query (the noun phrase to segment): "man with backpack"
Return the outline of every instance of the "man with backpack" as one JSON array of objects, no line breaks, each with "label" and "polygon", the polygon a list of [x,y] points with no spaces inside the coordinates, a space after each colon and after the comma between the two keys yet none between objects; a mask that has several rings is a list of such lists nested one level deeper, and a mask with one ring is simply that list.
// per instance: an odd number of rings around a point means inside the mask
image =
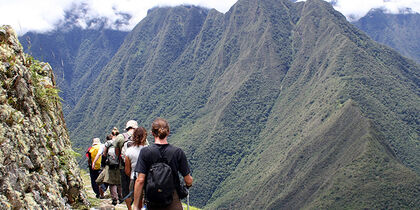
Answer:
[{"label": "man with backpack", "polygon": [[[180,199],[181,199],[187,196],[188,191],[181,185],[178,172],[184,177],[185,186],[188,188],[192,186],[193,181],[185,154],[181,149],[167,143],[167,138],[169,134],[169,126],[166,120],[158,118],[152,123],[152,130],[151,130],[155,140],[155,144],[142,150],[138,159],[135,170],[138,174],[135,184],[134,191],[134,209],[141,209],[144,195],[144,199],[148,210],[159,209],[168,209],[172,210],[176,209],[183,210]],[[145,192],[143,194],[143,187]]]},{"label": "man with backpack", "polygon": [[[124,161],[125,159],[125,153],[128,148],[129,147],[133,144],[132,137],[133,134],[135,129],[138,128],[138,123],[134,120],[129,120],[126,124],[126,128],[124,129],[128,132],[121,134],[119,134],[116,139],[114,143],[117,153],[119,157],[119,165],[121,182],[122,192],[122,197],[126,197],[129,193],[130,176],[127,176],[124,169],[125,165]],[[131,198],[127,198],[125,201],[128,209],[131,210],[131,202],[132,204]]]}]

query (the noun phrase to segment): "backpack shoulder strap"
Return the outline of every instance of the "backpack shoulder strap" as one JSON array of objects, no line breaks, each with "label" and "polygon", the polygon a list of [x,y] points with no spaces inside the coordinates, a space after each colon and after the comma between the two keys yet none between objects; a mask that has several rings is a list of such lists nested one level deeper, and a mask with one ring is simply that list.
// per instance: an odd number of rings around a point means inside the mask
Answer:
[{"label": "backpack shoulder strap", "polygon": [[132,140],[132,136],[131,136],[127,133],[123,133],[122,135],[124,136],[124,140],[123,145],[122,147],[127,149],[127,148],[132,146],[133,142]]},{"label": "backpack shoulder strap", "polygon": [[173,157],[176,150],[176,148],[171,145],[168,145],[164,152],[164,156],[165,156],[168,162],[169,163],[170,163]]},{"label": "backpack shoulder strap", "polygon": [[89,157],[90,155],[90,149],[93,147],[90,146],[86,151],[85,155],[87,156],[85,157]]},{"label": "backpack shoulder strap", "polygon": [[147,148],[150,152],[152,155],[152,160],[153,162],[151,163],[154,163],[158,161],[161,157],[161,155],[159,151],[159,148],[155,145],[154,144],[147,147]]},{"label": "backpack shoulder strap", "polygon": [[131,140],[131,136],[127,133],[123,133],[122,135],[124,136],[124,141],[126,142],[130,140]]},{"label": "backpack shoulder strap", "polygon": [[109,140],[105,142],[105,147],[108,148],[112,146],[113,144],[113,140]]},{"label": "backpack shoulder strap", "polygon": [[159,161],[163,159],[165,157],[169,165],[170,161],[171,163],[172,157],[173,157],[176,150],[176,148],[171,145],[168,145],[163,152],[163,155],[162,153],[157,146],[153,144],[153,145],[146,147],[152,153],[153,161],[154,163]]}]

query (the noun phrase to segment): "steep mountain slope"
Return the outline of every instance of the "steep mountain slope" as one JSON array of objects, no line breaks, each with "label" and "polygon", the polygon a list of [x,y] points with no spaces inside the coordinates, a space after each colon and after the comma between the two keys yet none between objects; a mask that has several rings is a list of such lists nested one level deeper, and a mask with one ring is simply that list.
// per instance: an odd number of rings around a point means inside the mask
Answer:
[{"label": "steep mountain slope", "polygon": [[60,91],[60,96],[64,99],[63,104],[63,110],[66,116],[68,112],[70,112],[81,97],[84,92],[100,73],[103,68],[109,61],[119,48],[128,32],[104,29],[83,29],[73,26],[69,26],[69,29],[62,27],[46,34],[42,34],[30,32],[20,37],[21,42],[28,53],[36,58],[44,61],[50,63],[54,71]]},{"label": "steep mountain slope", "polygon": [[1,187],[0,192],[0,209],[70,209],[69,204],[86,203],[87,201],[84,194],[78,166],[73,156],[74,152],[71,148],[71,144],[68,136],[54,79],[51,67],[46,63],[42,63],[24,54],[21,46],[14,31],[8,26],[0,26],[0,76],[1,80],[0,95],[0,178]]},{"label": "steep mountain slope", "polygon": [[403,55],[404,55],[420,63],[420,13],[402,14],[386,14],[383,10],[378,9],[371,11],[365,16],[354,23],[357,27],[367,33],[374,40],[392,47]]},{"label": "steep mountain slope", "polygon": [[115,125],[122,126],[128,119],[135,119],[148,128],[152,120],[158,116],[167,118],[171,125],[171,136],[169,141],[183,148],[188,156],[196,182],[191,191],[193,204],[211,209],[244,209],[253,207],[260,209],[332,208],[344,206],[351,208],[410,208],[420,205],[417,198],[420,182],[419,130],[420,84],[419,66],[390,49],[373,41],[348,22],[326,2],[318,0],[295,3],[285,0],[240,0],[225,14],[193,7],[158,8],[151,11],[126,38],[123,45],[67,118],[72,138],[77,147],[86,147],[86,140],[96,136],[103,136]]},{"label": "steep mountain slope", "polygon": [[[76,147],[85,146],[84,139],[94,136],[105,136],[108,129],[116,125],[122,125],[129,119],[134,117],[132,113],[149,117],[149,121],[161,113],[172,108],[165,104],[180,105],[171,101],[178,101],[177,95],[162,94],[169,89],[173,91],[182,90],[183,82],[178,80],[191,80],[189,75],[192,71],[180,71],[170,66],[177,58],[200,30],[208,11],[194,7],[179,7],[177,8],[166,8],[150,10],[149,13],[154,14],[147,17],[129,34],[120,49],[103,71],[101,75],[87,91],[80,102],[68,116],[69,125]],[[165,83],[173,87],[158,87]],[[101,123],[93,122],[103,117]],[[96,89],[106,84],[107,88]],[[175,79],[180,82],[167,82]],[[81,125],[87,125],[84,129]],[[164,104],[158,101],[163,100]]]}]

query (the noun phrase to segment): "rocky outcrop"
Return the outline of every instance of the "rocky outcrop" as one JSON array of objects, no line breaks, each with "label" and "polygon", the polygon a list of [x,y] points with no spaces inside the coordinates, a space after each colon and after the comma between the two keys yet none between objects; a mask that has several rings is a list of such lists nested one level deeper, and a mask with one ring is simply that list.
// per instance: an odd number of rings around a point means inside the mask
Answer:
[{"label": "rocky outcrop", "polygon": [[77,153],[72,150],[65,123],[63,117],[61,104],[50,65],[36,60],[24,53],[15,33],[10,26],[0,26],[0,79],[1,83],[0,90],[0,209],[67,209],[76,204],[87,204],[87,200],[84,192],[79,169],[74,157]]}]

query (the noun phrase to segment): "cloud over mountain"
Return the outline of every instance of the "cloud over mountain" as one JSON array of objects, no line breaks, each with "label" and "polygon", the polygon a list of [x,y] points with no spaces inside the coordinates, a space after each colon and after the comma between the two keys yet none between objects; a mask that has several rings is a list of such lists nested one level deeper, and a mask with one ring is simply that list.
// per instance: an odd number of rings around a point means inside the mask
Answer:
[{"label": "cloud over mountain", "polygon": [[[217,0],[213,1],[195,0],[161,0],[149,1],[113,0],[62,0],[58,1],[52,0],[37,1],[23,0],[16,0],[12,1],[0,0],[0,4],[2,11],[0,14],[0,24],[7,24],[11,25],[16,29],[18,34],[22,35],[28,31],[45,32],[52,30],[58,25],[68,22],[70,13],[74,24],[83,28],[92,27],[96,27],[98,22],[108,28],[122,30],[131,30],[139,21],[145,17],[149,9],[158,6],[174,6],[184,4],[189,4],[201,6],[209,8],[214,8],[221,12],[226,12],[237,0]],[[344,14],[348,20],[353,21],[358,19],[366,14],[370,9],[377,8],[381,8],[390,13],[397,13],[410,11],[405,8],[410,8],[414,12],[420,12],[420,0],[372,0],[368,1],[362,0],[325,0],[334,4],[334,8]]]},{"label": "cloud over mountain", "polygon": [[[10,1],[4,0],[0,0],[0,6],[3,10],[0,14],[0,24],[5,24],[12,25],[16,30],[18,34],[22,35],[28,31],[45,32],[52,30],[58,25],[62,25],[70,22],[83,28],[93,28],[97,27],[99,23],[103,25],[107,28],[122,30],[131,30],[139,21],[145,17],[149,9],[158,6],[174,6],[184,4],[190,4],[210,8],[214,8],[223,13],[229,10],[229,9],[237,0],[217,0],[213,1],[195,0],[159,0],[151,1],[111,0],[45,0],[41,1],[19,0]],[[334,8],[344,14],[348,20],[353,21],[358,19],[365,15],[368,11],[374,8],[381,8],[390,13],[397,13],[410,11],[415,12],[420,12],[420,0],[325,0],[334,4]],[[412,8],[408,11],[406,8]]]},{"label": "cloud over mountain", "polygon": [[226,12],[237,0],[217,0],[213,1],[195,0],[156,0],[152,1],[110,0],[63,0],[59,1],[53,0],[36,1],[24,0],[13,0],[15,1],[0,0],[0,6],[3,10],[0,14],[0,24],[5,24],[12,25],[16,30],[18,34],[22,35],[29,31],[44,32],[49,31],[68,21],[69,17],[73,18],[75,24],[83,28],[90,27],[95,27],[95,22],[102,22],[108,28],[123,30],[130,30],[142,19],[147,15],[147,11],[151,8],[159,6],[174,6],[184,4],[198,5],[203,7],[214,8],[221,12]]},{"label": "cloud over mountain", "polygon": [[346,16],[349,21],[353,21],[357,20],[367,14],[371,9],[375,9],[379,8],[384,10],[388,13],[397,14],[395,13],[400,13],[415,12],[420,13],[420,0],[368,0],[370,1],[362,0],[326,0],[331,3],[332,3],[335,9],[339,11]]}]

